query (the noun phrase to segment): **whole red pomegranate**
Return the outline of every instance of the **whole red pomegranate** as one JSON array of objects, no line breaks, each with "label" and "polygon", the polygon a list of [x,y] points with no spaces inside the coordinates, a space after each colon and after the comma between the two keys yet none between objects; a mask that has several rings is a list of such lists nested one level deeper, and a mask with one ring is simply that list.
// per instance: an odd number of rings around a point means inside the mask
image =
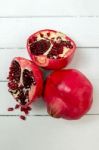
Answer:
[{"label": "whole red pomegranate", "polygon": [[45,87],[44,96],[45,101],[47,106],[48,112],[51,116],[58,118],[73,119],[77,119],[81,118],[84,114],[88,112],[91,106],[93,99],[93,89],[92,85],[88,79],[80,72],[74,69],[69,69],[67,70],[61,70],[54,72],[48,76]]},{"label": "whole red pomegranate", "polygon": [[42,94],[42,89],[43,85],[42,74],[38,67],[39,66],[37,66],[31,62],[31,61],[24,58],[18,57],[17,57],[12,60],[9,72],[8,79],[8,85],[9,91],[19,104],[23,107],[27,107],[38,97]]},{"label": "whole red pomegranate", "polygon": [[59,69],[65,67],[71,60],[74,54],[76,47],[76,46],[73,40],[72,40],[64,34],[60,32],[52,30],[47,29],[45,30],[41,30],[33,34],[28,38],[27,43],[27,48],[30,56],[34,63],[46,69]]}]

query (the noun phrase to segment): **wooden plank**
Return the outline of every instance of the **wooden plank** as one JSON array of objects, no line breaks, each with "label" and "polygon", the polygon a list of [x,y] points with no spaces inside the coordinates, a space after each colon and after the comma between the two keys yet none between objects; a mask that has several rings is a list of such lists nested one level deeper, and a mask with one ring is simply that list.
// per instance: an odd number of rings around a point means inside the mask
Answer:
[{"label": "wooden plank", "polygon": [[[68,67],[69,68],[74,68],[78,69],[88,76],[88,77],[91,81],[94,87],[94,101],[93,106],[90,112],[88,113],[95,114],[99,114],[99,107],[98,109],[99,103],[98,99],[99,95],[99,91],[98,93],[99,85],[99,70],[96,68],[98,68],[99,60],[98,58],[99,54],[99,49],[93,48],[78,48],[74,58],[72,62]],[[17,56],[26,57],[24,58],[29,58],[29,57],[26,50],[24,49],[18,49],[20,50],[12,49],[3,49],[1,50],[0,51],[0,61],[1,59],[0,68],[0,80],[2,81],[6,80],[7,75],[8,73],[8,69],[11,61],[13,57]],[[1,98],[0,106],[1,104],[0,114],[20,114],[20,112],[8,113],[6,110],[9,106],[13,106],[15,103],[15,102],[12,97],[8,92],[6,82],[1,82],[0,85],[1,96],[0,100]],[[40,101],[38,102],[36,102],[33,106],[33,110],[31,114],[46,114],[45,108],[42,102]]]},{"label": "wooden plank", "polygon": [[6,48],[17,47],[15,48],[22,47],[26,47],[26,41],[29,36],[30,35],[35,32],[41,29],[49,28],[50,29],[54,29],[65,33],[73,39],[76,43],[78,47],[99,47],[99,20],[98,16],[97,18],[88,17],[90,18],[85,18],[73,17],[75,18],[70,17],[68,18],[62,17],[56,18],[58,17],[52,18],[54,17],[47,18],[49,17],[43,18],[45,17],[37,18],[33,17],[35,18],[0,18],[0,48]]},{"label": "wooden plank", "polygon": [[65,15],[69,16],[82,15],[86,15],[90,16],[95,15],[99,15],[99,10],[98,5],[99,7],[99,1],[97,0],[92,1],[88,0],[87,1],[85,0],[82,1],[82,0],[63,0],[59,1],[55,0],[54,1],[52,0],[48,1],[44,0],[41,1],[37,0],[36,1],[30,0],[29,1],[27,0],[23,1],[25,0],[12,0],[8,1],[4,0],[0,2],[0,16],[43,16],[54,16]]},{"label": "wooden plank", "polygon": [[[97,69],[98,67],[99,61],[98,56],[99,58],[99,48],[77,48],[77,51],[76,51],[74,59],[73,59],[71,64],[67,67],[76,68],[80,70],[87,75],[90,79],[94,80],[95,79],[99,79],[99,70]],[[0,52],[0,80],[6,80],[7,75],[9,66],[11,61],[13,58],[18,56],[30,59],[29,57],[26,49],[1,49]]]},{"label": "wooden plank", "polygon": [[66,149],[73,150],[95,150],[99,149],[99,116],[87,116],[82,119],[77,121],[68,121],[55,119],[48,117],[30,117],[26,119],[28,120],[24,122],[15,117],[0,117],[0,135],[1,133],[0,140],[0,145],[2,148],[2,150],[7,150],[5,149],[12,150],[23,150],[21,149],[28,150],[34,150],[32,149],[41,150],[61,150],[59,149],[66,150]]},{"label": "wooden plank", "polygon": [[[19,110],[13,111],[14,112],[9,112],[7,111],[8,107],[14,107],[16,103],[14,99],[8,91],[7,84],[6,82],[0,82],[0,94],[1,92],[0,97],[0,115],[16,115],[21,114]],[[90,114],[99,114],[99,90],[98,91],[99,87],[99,79],[95,80],[94,79],[94,83],[92,80],[94,87],[94,96],[93,101],[94,99],[93,104],[91,110],[87,113]],[[45,104],[44,105],[43,99],[39,98],[41,99],[39,99],[34,103],[33,104],[31,107],[32,107],[32,110],[30,114],[33,115],[47,115]]]}]

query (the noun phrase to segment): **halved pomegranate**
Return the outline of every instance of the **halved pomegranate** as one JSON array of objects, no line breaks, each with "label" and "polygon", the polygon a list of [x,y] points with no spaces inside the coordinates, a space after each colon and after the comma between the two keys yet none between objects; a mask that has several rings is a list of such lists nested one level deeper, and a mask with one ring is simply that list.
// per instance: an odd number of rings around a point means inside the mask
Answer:
[{"label": "halved pomegranate", "polygon": [[34,63],[38,65],[39,66],[44,67],[46,69],[59,69],[66,66],[71,60],[74,54],[76,47],[76,46],[73,40],[72,40],[64,34],[60,32],[52,30],[47,29],[45,30],[41,30],[33,34],[28,38],[27,43],[27,48],[30,56]]},{"label": "halved pomegranate", "polygon": [[[29,106],[34,100],[42,94],[42,87],[43,85],[42,74],[38,67],[39,66],[37,66],[31,62],[31,61],[24,58],[18,57],[17,57],[13,59],[11,63],[8,79],[8,85],[9,91],[19,104],[20,106],[25,108]],[[16,108],[19,108],[17,104]]]},{"label": "halved pomegranate", "polygon": [[73,119],[77,119],[81,118],[84,114],[88,112],[92,104],[93,98],[93,89],[92,85],[88,79],[80,72],[74,69],[69,69],[67,70],[61,70],[54,72],[48,76],[45,87],[44,96],[45,101],[47,106],[48,112],[51,116],[58,118]]}]

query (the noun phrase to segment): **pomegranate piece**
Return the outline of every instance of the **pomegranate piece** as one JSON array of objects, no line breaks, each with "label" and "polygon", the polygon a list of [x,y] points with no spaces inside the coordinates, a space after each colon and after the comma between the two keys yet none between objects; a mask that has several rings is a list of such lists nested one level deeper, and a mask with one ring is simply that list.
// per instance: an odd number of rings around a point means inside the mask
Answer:
[{"label": "pomegranate piece", "polygon": [[80,72],[74,69],[69,69],[67,70],[62,70],[56,71],[49,75],[46,81],[45,89],[44,94],[44,99],[46,103],[48,112],[51,116],[58,118],[70,119],[71,120],[78,119],[88,112],[92,104],[93,98],[93,89],[92,85],[88,79]]},{"label": "pomegranate piece", "polygon": [[8,111],[13,111],[14,109],[15,108],[12,107],[8,108]]},{"label": "pomegranate piece", "polygon": [[17,103],[15,106],[15,109],[19,109],[20,107],[19,103],[18,105]]},{"label": "pomegranate piece", "polygon": [[38,97],[42,94],[42,87],[43,85],[42,74],[38,67],[29,60],[25,59],[26,58],[17,57],[12,60],[9,72],[8,79],[8,88],[9,88],[8,90],[16,100],[19,104],[18,103],[15,107],[16,110],[17,108],[18,110],[19,106],[27,108],[28,106],[29,105]]},{"label": "pomegranate piece", "polygon": [[20,119],[25,120],[26,120],[26,117],[22,115],[21,114]]},{"label": "pomegranate piece", "polygon": [[27,42],[27,46],[28,52],[30,56],[34,63],[46,69],[59,69],[65,67],[71,60],[74,54],[76,47],[76,46],[73,40],[72,40],[64,34],[60,32],[52,30],[47,29],[45,30],[41,30],[33,34],[28,38]]}]

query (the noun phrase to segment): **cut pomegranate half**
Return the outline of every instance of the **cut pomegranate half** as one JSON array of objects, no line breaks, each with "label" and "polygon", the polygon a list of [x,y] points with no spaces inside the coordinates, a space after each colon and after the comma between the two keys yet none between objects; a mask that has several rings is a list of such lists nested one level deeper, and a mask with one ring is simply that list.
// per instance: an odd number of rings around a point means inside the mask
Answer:
[{"label": "cut pomegranate half", "polygon": [[41,30],[33,34],[28,38],[27,43],[27,48],[30,56],[34,63],[38,65],[39,66],[44,67],[46,69],[59,69],[66,66],[71,60],[74,54],[76,47],[76,46],[73,40],[72,40],[64,34],[60,32],[52,30],[47,29],[45,30]]},{"label": "cut pomegranate half", "polygon": [[31,62],[31,61],[24,58],[19,57],[15,57],[17,58],[14,58],[12,62],[11,63],[11,64],[8,77],[8,85],[9,91],[16,100],[20,105],[22,107],[28,107],[28,105],[29,105],[38,97],[42,94],[42,87],[43,85],[42,74],[38,67],[39,66],[37,66]]}]

